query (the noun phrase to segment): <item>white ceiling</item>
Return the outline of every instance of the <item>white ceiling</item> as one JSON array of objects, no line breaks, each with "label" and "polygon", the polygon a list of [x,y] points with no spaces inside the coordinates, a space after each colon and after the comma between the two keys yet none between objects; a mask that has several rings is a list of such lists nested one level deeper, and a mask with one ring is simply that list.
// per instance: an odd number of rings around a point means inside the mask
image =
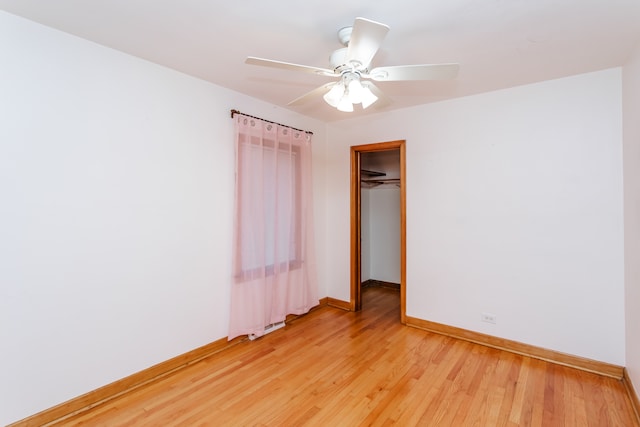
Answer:
[{"label": "white ceiling", "polygon": [[[436,0],[352,1],[248,0],[0,0],[0,9],[183,72],[286,108],[288,102],[330,80],[325,77],[248,65],[243,62],[248,55],[328,68],[328,55],[340,46],[336,33],[339,28],[351,25],[355,17],[364,17],[387,24],[391,29],[373,62],[372,66],[456,62],[462,67],[459,76],[455,81],[433,82],[386,82],[377,84],[394,102],[385,109],[393,109],[623,65],[640,38],[640,0]],[[340,113],[319,99],[291,110],[326,121],[334,121],[376,111],[372,107],[364,112]]]}]

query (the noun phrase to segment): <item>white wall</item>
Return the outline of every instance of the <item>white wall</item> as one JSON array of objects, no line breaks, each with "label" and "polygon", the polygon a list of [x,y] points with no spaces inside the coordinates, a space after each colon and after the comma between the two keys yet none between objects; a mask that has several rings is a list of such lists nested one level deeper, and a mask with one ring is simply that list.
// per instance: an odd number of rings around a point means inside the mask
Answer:
[{"label": "white wall", "polygon": [[371,188],[369,200],[369,223],[370,247],[369,251],[370,261],[370,278],[393,283],[400,283],[400,189],[394,186],[386,187]]},{"label": "white wall", "polygon": [[[7,424],[208,343],[227,336],[234,164],[231,107],[314,131],[314,166],[316,174],[318,265],[326,263],[324,200],[325,125],[239,94],[7,14],[0,11],[0,277],[0,424]],[[326,296],[325,279],[321,276],[320,296]]]},{"label": "white wall", "polygon": [[[407,315],[502,337],[550,349],[620,365],[625,364],[623,258],[621,69],[611,69],[591,73],[331,124],[328,130],[328,163],[327,190],[332,200],[332,209],[328,212],[327,227],[337,235],[349,235],[349,222],[349,150],[350,145],[406,139],[407,177]],[[349,300],[348,245],[347,240],[335,247],[328,262],[329,296]],[[497,315],[497,325],[480,322],[480,314],[485,311]]]},{"label": "white wall", "polygon": [[623,78],[624,144],[623,148],[624,156],[624,208],[625,244],[626,334],[626,366],[635,388],[636,392],[640,393],[640,261],[640,196],[640,50],[640,45],[623,70]]}]

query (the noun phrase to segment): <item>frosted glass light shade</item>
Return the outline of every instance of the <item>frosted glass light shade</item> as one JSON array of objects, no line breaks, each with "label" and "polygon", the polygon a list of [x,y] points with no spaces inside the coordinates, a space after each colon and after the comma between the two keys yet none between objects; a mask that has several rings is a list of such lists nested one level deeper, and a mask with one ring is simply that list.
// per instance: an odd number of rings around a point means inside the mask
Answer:
[{"label": "frosted glass light shade", "polygon": [[351,101],[349,100],[347,96],[343,96],[339,102],[337,106],[338,111],[349,112],[353,112],[353,105]]},{"label": "frosted glass light shade", "polygon": [[341,83],[337,83],[331,88],[329,92],[326,93],[323,97],[326,102],[333,107],[337,107],[343,96],[345,92],[345,86]]},{"label": "frosted glass light shade", "polygon": [[369,87],[365,86],[362,91],[362,105],[363,109],[365,109],[374,103],[378,100],[378,97],[374,94],[372,92]]},{"label": "frosted glass light shade", "polygon": [[353,104],[357,104],[362,102],[364,89],[361,83],[358,79],[354,79],[349,82],[348,89],[348,95],[349,99]]}]

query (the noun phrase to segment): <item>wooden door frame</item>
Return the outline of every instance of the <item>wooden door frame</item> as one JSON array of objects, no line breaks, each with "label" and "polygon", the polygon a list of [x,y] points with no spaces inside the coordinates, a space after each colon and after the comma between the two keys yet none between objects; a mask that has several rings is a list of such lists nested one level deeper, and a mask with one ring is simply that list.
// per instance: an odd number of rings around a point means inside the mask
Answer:
[{"label": "wooden door frame", "polygon": [[397,140],[388,142],[351,146],[351,276],[350,285],[351,289],[350,304],[352,312],[362,310],[361,291],[361,184],[360,168],[361,164],[360,154],[365,153],[400,149],[400,233],[400,277],[401,323],[406,324],[406,193],[405,140]]}]

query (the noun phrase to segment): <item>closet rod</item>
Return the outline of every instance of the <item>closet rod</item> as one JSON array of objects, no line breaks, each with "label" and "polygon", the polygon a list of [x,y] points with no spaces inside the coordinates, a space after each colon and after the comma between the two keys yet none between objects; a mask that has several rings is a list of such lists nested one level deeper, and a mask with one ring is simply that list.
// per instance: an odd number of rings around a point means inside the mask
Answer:
[{"label": "closet rod", "polygon": [[313,132],[300,129],[296,128],[276,122],[268,120],[254,116],[246,114],[234,109],[230,109],[231,117],[232,119],[236,113],[242,115],[269,123],[275,124],[281,126],[287,127],[291,129],[306,133],[307,134],[313,135]]}]

